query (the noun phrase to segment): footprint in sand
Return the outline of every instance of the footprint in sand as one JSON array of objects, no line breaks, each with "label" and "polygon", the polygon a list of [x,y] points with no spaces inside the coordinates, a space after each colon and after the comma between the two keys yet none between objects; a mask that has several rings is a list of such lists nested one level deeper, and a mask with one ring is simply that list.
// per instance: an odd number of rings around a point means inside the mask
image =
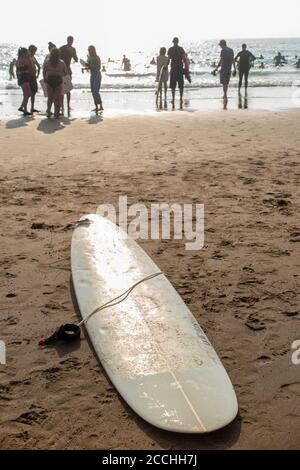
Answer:
[{"label": "footprint in sand", "polygon": [[16,298],[17,296],[17,295],[13,293],[10,293],[6,295],[6,298],[13,299],[11,298]]},{"label": "footprint in sand", "polygon": [[266,329],[266,326],[264,322],[259,318],[257,313],[253,313],[249,315],[246,322],[245,323],[246,326],[253,331],[260,331]]},{"label": "footprint in sand", "polygon": [[273,360],[271,356],[266,355],[262,355],[256,358],[257,365],[258,364],[263,366],[264,365],[266,365],[271,364]]},{"label": "footprint in sand", "polygon": [[45,411],[45,410],[40,409],[36,410],[32,409],[34,410],[24,412],[15,419],[13,421],[27,425],[42,424],[44,420],[46,420],[48,416]]}]

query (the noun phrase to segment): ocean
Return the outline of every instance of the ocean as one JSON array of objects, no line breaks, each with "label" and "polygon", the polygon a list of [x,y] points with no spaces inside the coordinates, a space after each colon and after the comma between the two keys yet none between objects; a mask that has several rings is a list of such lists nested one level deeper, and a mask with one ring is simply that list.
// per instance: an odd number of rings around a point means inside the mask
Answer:
[{"label": "ocean", "polygon": [[[300,57],[300,38],[284,39],[240,39],[228,40],[228,45],[233,48],[235,53],[240,52],[242,43],[246,42],[250,51],[258,58],[263,55],[263,59],[258,59],[251,71],[249,86],[253,89],[252,94],[252,99],[263,99],[269,103],[281,103],[281,98],[290,102],[285,105],[291,107],[295,101],[291,99],[292,94],[291,90],[300,85],[300,69],[295,68],[296,57]],[[150,65],[151,58],[158,56],[158,51],[124,51],[131,62],[132,69],[129,73],[121,70],[122,55],[118,57],[111,57],[108,63],[108,57],[102,57],[99,49],[102,62],[106,69],[102,79],[102,91],[105,95],[104,100],[112,109],[119,108],[125,110],[134,108],[142,110],[153,109],[153,94],[155,87],[156,65]],[[218,40],[205,41],[182,44],[192,61],[191,70],[192,84],[186,84],[186,108],[200,107],[210,108],[215,106],[208,101],[219,99],[219,77],[214,77],[211,73],[213,63],[218,61],[220,54]],[[20,102],[20,90],[15,80],[10,81],[8,70],[10,61],[17,56],[18,44],[0,44],[0,116],[11,115],[14,108]],[[87,110],[93,106],[89,91],[89,75],[82,73],[80,64],[73,64],[73,71],[74,98],[78,103],[77,109]],[[286,64],[281,67],[275,67],[274,58],[279,51],[286,57]],[[37,58],[42,64],[46,54],[46,50],[39,50]],[[231,88],[237,88],[237,78],[231,81]],[[133,96],[124,92],[140,92],[143,94]],[[258,68],[262,61],[265,66],[264,70]],[[39,91],[38,101],[42,102],[42,96]],[[85,54],[79,54],[81,58],[85,59]],[[79,46],[75,44],[79,52]]]}]

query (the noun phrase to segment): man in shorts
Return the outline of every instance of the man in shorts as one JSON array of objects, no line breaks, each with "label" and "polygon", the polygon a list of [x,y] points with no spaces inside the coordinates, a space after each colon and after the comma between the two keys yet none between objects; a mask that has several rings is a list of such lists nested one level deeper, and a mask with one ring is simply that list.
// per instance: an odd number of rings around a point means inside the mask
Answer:
[{"label": "man in shorts", "polygon": [[[74,38],[70,35],[67,39],[67,44],[61,47],[60,48],[60,57],[65,63],[67,67],[68,71],[68,73],[72,79],[72,73],[71,64],[72,58],[77,64],[78,60],[76,49],[73,46]],[[70,110],[71,92],[67,93],[67,98],[68,114],[70,114]]]},{"label": "man in shorts", "polygon": [[220,82],[223,86],[224,95],[223,98],[226,104],[228,100],[227,94],[230,80],[231,76],[232,66],[234,69],[233,76],[237,75],[236,74],[236,67],[234,57],[234,53],[232,49],[228,47],[225,40],[221,40],[219,44],[221,48],[221,54],[219,63],[216,68],[214,72],[215,74],[220,67]]},{"label": "man in shorts", "polygon": [[171,63],[170,78],[170,86],[172,93],[172,108],[175,109],[175,97],[176,87],[178,83],[180,94],[180,109],[183,109],[183,102],[184,80],[184,67],[186,59],[186,54],[183,48],[179,46],[179,40],[176,36],[173,40],[173,46],[168,50],[169,64]]}]

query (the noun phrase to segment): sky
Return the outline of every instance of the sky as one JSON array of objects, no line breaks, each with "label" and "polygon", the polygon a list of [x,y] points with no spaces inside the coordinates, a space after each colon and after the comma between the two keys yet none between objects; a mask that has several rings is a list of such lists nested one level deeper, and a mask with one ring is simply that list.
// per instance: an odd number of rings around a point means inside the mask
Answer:
[{"label": "sky", "polygon": [[282,2],[274,2],[274,0],[198,0],[85,0],[81,2],[77,0],[52,0],[48,2],[30,0],[29,4],[23,0],[14,0],[10,2],[1,2],[1,17],[0,42],[13,42],[19,45],[35,44],[46,49],[49,40],[59,46],[65,43],[67,35],[74,35],[75,44],[79,50],[93,43],[103,53],[110,55],[142,50],[154,50],[163,45],[169,45],[174,36],[178,36],[182,43],[206,39],[235,38],[290,37],[299,37],[300,0],[286,0]]}]

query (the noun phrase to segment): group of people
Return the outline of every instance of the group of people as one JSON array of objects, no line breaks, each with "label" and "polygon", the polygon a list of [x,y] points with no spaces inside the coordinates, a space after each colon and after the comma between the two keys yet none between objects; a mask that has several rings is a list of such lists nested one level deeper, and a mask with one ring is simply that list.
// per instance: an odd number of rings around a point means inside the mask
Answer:
[{"label": "group of people", "polygon": [[[49,53],[46,57],[42,68],[35,57],[37,49],[33,44],[28,48],[21,47],[18,52],[18,58],[15,64],[18,82],[23,92],[23,99],[19,110],[25,116],[29,116],[40,111],[35,108],[35,97],[38,90],[38,79],[42,70],[44,85],[44,91],[48,98],[47,109],[47,115],[49,118],[53,115],[52,108],[54,104],[54,117],[59,118],[64,112],[64,94],[67,98],[68,116],[70,113],[71,107],[72,71],[71,66],[72,60],[78,62],[76,50],[73,46],[74,38],[69,36],[65,45],[59,48],[49,41],[48,47]],[[90,84],[95,106],[96,113],[103,110],[102,102],[100,91],[102,77],[101,72],[101,61],[94,46],[89,46],[87,60],[83,63],[84,69],[90,71]],[[28,108],[29,99],[31,102],[31,108],[29,112]]]},{"label": "group of people", "polygon": [[[164,107],[167,108],[167,93],[169,77],[170,77],[170,86],[172,94],[172,108],[175,109],[175,97],[177,85],[179,89],[180,99],[180,109],[184,108],[183,107],[184,77],[190,82],[189,66],[191,62],[183,48],[179,46],[179,40],[176,36],[173,40],[173,45],[167,52],[165,47],[161,48],[159,55],[156,60],[157,70],[156,81],[158,82],[157,97],[157,101],[162,108],[162,94],[164,89]],[[234,51],[228,47],[225,40],[221,40],[219,44],[221,48],[220,60],[218,64],[215,64],[215,68],[212,72],[215,76],[220,69],[220,81],[223,87],[224,96],[223,97],[226,105],[228,98],[228,89],[231,77],[237,75],[237,67],[239,72],[239,94],[244,81],[245,88],[247,91],[249,73],[252,65],[256,58],[251,52],[247,50],[247,44],[242,44],[242,50],[234,57]],[[170,75],[169,72],[169,64],[170,66]]]},{"label": "group of people", "polygon": [[[72,72],[71,65],[72,61],[78,62],[76,50],[73,45],[74,37],[68,36],[66,45],[58,48],[50,41],[48,46],[49,52],[41,68],[35,56],[38,49],[33,45],[28,48],[20,47],[18,54],[18,60],[11,63],[10,72],[11,79],[14,75],[14,65],[16,69],[18,82],[23,91],[23,100],[19,109],[26,117],[39,111],[35,109],[35,97],[38,90],[37,80],[42,69],[44,84],[44,91],[48,98],[47,115],[50,119],[52,114],[52,107],[54,103],[54,115],[56,119],[64,113],[64,94],[67,98],[68,115],[70,111],[70,106],[72,83]],[[153,58],[151,63],[157,67],[156,81],[158,82],[157,94],[157,103],[162,109],[163,93],[164,95],[164,107],[167,108],[167,95],[168,85],[170,85],[172,96],[172,108],[175,109],[175,98],[177,85],[179,89],[180,109],[183,109],[184,78],[191,82],[189,67],[192,62],[188,57],[185,51],[179,44],[179,40],[176,36],[173,40],[173,46],[168,49],[162,47],[157,58]],[[242,50],[235,56],[233,50],[227,44],[225,40],[221,40],[219,44],[221,51],[219,63],[214,65],[213,75],[217,75],[218,70],[220,74],[220,82],[223,87],[223,98],[226,106],[228,99],[228,89],[231,77],[239,73],[239,83],[238,88],[240,93],[244,81],[245,90],[247,93],[249,73],[256,58],[247,48],[246,44],[242,44]],[[81,60],[82,70],[90,72],[90,86],[95,105],[95,113],[103,111],[103,107],[100,92],[102,78],[101,69],[101,60],[94,46],[89,46],[86,62]],[[122,67],[126,72],[132,68],[129,60],[124,54],[122,63]],[[274,59],[276,65],[284,64],[285,59],[279,52]],[[28,108],[29,99],[31,103],[30,112]],[[300,66],[300,60],[295,64]],[[260,55],[259,60],[264,59]]]}]

